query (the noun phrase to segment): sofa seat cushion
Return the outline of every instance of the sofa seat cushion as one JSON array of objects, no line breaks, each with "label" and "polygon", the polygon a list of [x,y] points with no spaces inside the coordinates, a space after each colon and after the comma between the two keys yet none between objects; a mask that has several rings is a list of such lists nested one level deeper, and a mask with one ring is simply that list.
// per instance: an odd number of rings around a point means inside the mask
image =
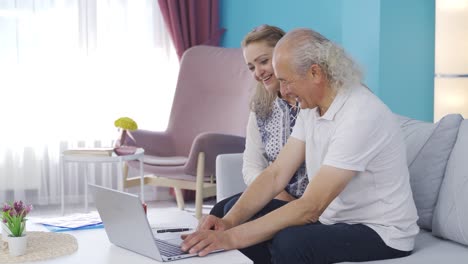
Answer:
[{"label": "sofa seat cushion", "polygon": [[[468,246],[468,157],[468,120],[464,120],[461,125],[458,134],[457,140],[448,162],[444,180],[441,187],[438,201],[434,212],[433,225],[433,232],[437,235],[463,244]],[[468,263],[468,257],[465,262]]]},{"label": "sofa seat cushion", "polygon": [[419,217],[418,224],[420,227],[431,231],[432,225],[433,213],[438,197],[441,184],[443,180],[447,162],[456,140],[458,131],[460,124],[463,119],[461,115],[455,114],[445,116],[445,117],[435,124],[411,119],[405,117],[399,116],[399,122],[404,136],[407,149],[407,159],[410,175],[410,180],[413,196]]},{"label": "sofa seat cushion", "polygon": [[[441,264],[439,263],[462,264],[467,263],[468,257],[468,247],[462,245],[451,241],[441,239],[434,236],[429,232],[422,229],[416,238],[415,243],[415,248],[410,256],[402,258],[393,259],[376,261],[360,262],[358,263],[373,264]],[[348,263],[354,263],[352,262],[341,262],[341,264]]]}]

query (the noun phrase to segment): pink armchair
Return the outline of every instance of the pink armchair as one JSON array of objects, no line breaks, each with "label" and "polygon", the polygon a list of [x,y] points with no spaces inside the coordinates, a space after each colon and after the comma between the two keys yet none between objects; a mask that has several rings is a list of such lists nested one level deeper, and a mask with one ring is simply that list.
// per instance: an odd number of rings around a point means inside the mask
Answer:
[{"label": "pink armchair", "polygon": [[[234,49],[205,46],[195,46],[185,52],[182,58],[179,75],[168,127],[165,132],[158,132],[138,130],[131,133],[136,140],[135,145],[145,149],[144,171],[150,175],[145,175],[145,184],[159,186],[174,187],[177,203],[180,209],[184,209],[184,201],[181,189],[196,190],[196,217],[201,218],[203,198],[216,195],[215,172],[215,161],[218,154],[243,152],[245,143],[245,131],[249,110],[248,102],[250,93],[255,84],[246,66],[240,49]],[[125,178],[124,187],[138,186],[141,179],[137,178]],[[137,164],[130,162],[128,166],[137,168]]]}]

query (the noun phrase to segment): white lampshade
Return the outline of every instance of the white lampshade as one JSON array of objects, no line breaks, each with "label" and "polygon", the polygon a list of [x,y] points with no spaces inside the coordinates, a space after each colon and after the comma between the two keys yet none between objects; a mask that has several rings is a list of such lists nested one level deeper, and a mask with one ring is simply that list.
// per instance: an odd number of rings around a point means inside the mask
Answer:
[{"label": "white lampshade", "polygon": [[436,0],[436,27],[435,34],[436,38],[435,45],[435,79],[434,102],[434,121],[438,121],[442,117],[447,114],[454,113],[459,113],[468,118],[468,0]]}]

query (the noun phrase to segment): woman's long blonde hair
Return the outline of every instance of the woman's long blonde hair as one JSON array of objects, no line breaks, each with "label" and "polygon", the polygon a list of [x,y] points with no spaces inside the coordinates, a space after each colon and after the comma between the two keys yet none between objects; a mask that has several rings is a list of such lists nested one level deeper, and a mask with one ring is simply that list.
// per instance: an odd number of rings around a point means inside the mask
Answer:
[{"label": "woman's long blonde hair", "polygon": [[[271,47],[275,47],[277,43],[285,34],[283,30],[277,27],[268,25],[262,25],[257,27],[247,34],[244,38],[241,43],[242,48],[246,48],[250,43],[264,42]],[[256,86],[255,90],[250,100],[250,109],[259,117],[264,118],[268,117],[271,113],[272,105],[273,101],[277,98],[278,94],[270,92],[265,88],[261,82],[258,82]]]}]

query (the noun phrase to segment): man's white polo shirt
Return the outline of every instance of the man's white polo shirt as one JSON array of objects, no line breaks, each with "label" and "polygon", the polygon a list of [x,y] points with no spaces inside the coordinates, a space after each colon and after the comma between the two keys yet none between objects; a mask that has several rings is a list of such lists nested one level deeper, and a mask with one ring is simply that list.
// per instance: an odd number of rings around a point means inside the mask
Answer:
[{"label": "man's white polo shirt", "polygon": [[295,126],[291,136],[306,142],[306,165],[310,181],[314,177],[322,165],[326,165],[343,169],[356,171],[357,173],[340,194],[332,202],[322,214],[319,221],[325,224],[344,223],[353,224],[362,223],[376,231],[387,245],[398,250],[409,251],[414,248],[414,238],[419,230],[416,222],[418,218],[410,187],[408,167],[406,161],[406,150],[402,134],[395,116],[373,93],[363,86],[356,86],[340,91],[325,114],[320,118],[318,108],[301,110]]}]

